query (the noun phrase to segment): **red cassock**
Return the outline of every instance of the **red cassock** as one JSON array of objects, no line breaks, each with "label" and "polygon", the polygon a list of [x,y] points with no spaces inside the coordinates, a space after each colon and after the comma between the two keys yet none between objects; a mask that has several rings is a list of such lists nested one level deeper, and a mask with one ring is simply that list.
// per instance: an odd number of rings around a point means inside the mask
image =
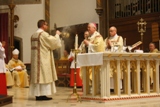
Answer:
[{"label": "red cassock", "polygon": [[5,73],[0,73],[0,95],[7,95],[7,90],[6,81],[6,77]]},{"label": "red cassock", "polygon": [[[76,71],[77,72],[76,77],[76,84],[78,85],[75,85],[81,87],[82,85],[82,78],[81,80],[79,73],[80,75],[80,68],[77,68]],[[70,85],[71,87],[74,86],[74,70],[76,69],[71,69],[70,80]]]},{"label": "red cassock", "polygon": [[[80,68],[77,68],[76,71],[76,86],[77,86],[81,87],[82,85],[82,78],[81,80],[79,73],[80,75]],[[76,69],[72,68],[71,68],[70,81],[70,86],[73,87],[74,85],[74,70]],[[73,61],[73,57],[72,57],[68,59],[70,60],[68,61],[72,62]]]}]

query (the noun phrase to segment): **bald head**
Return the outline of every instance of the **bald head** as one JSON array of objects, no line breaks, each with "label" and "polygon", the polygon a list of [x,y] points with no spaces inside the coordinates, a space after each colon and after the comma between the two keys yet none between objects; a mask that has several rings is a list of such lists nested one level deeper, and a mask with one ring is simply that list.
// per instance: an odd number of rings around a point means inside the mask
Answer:
[{"label": "bald head", "polygon": [[94,23],[89,23],[88,26],[88,31],[91,36],[97,29],[96,24]]},{"label": "bald head", "polygon": [[115,36],[117,33],[117,28],[113,26],[112,27],[111,26],[109,30],[110,36]]}]

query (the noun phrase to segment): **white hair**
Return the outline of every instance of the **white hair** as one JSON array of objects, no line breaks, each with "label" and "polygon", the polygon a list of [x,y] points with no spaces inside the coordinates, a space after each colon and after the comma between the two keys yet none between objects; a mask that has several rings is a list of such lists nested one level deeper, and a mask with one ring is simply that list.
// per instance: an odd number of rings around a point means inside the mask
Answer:
[{"label": "white hair", "polygon": [[87,25],[89,25],[95,28],[96,30],[97,28],[97,27],[95,23],[90,23]]}]

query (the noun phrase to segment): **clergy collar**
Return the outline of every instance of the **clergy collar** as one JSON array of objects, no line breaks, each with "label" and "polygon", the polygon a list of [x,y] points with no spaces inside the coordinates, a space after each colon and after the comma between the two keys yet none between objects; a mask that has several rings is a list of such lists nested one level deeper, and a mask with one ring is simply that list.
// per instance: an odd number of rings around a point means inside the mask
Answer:
[{"label": "clergy collar", "polygon": [[110,36],[109,40],[110,39],[115,39],[118,35],[117,34],[114,36]]},{"label": "clergy collar", "polygon": [[12,59],[13,61],[18,62],[18,58],[17,60],[13,58]]},{"label": "clergy collar", "polygon": [[96,36],[101,34],[98,33],[100,32],[95,31],[90,37]]},{"label": "clergy collar", "polygon": [[43,32],[44,30],[40,28],[35,32],[40,33],[38,32]]}]

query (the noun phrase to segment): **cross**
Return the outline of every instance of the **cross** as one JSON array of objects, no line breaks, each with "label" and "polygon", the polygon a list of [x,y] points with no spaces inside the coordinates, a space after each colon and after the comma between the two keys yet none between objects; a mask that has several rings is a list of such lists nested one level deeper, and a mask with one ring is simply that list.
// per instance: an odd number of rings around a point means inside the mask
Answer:
[{"label": "cross", "polygon": [[[143,35],[145,31],[146,33],[146,23],[147,25],[146,20],[145,22],[143,18],[142,18],[137,22],[138,28],[138,32],[139,32],[141,36],[141,40],[143,44]],[[142,48],[143,50],[143,45]]]}]

